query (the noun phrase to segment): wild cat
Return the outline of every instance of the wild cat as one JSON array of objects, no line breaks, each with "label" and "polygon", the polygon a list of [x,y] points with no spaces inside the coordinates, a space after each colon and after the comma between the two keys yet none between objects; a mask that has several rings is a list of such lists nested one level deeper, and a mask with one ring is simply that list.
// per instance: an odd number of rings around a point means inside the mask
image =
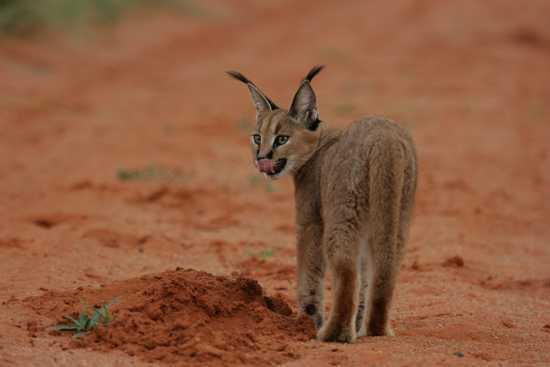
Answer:
[{"label": "wild cat", "polygon": [[[417,162],[414,144],[409,134],[394,122],[378,117],[365,118],[342,130],[326,128],[320,119],[315,94],[310,82],[324,67],[316,65],[303,79],[288,110],[281,109],[251,81],[237,71],[228,71],[228,75],[248,85],[256,110],[256,128],[251,136],[252,159],[258,170],[274,180],[288,174],[293,177],[295,188],[297,243],[297,269],[298,281],[297,294],[300,311],[312,317],[317,328],[317,338],[323,341],[354,342],[358,336],[385,336],[394,335],[389,323],[389,313],[397,275],[407,239],[417,182]],[[326,267],[332,272],[333,301],[330,316],[325,323],[323,315],[323,280]]]}]

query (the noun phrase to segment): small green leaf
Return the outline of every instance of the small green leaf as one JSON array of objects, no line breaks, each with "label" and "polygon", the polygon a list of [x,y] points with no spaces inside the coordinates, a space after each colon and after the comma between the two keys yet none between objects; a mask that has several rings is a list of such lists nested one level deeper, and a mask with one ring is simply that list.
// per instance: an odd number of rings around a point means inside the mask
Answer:
[{"label": "small green leaf", "polygon": [[275,186],[273,185],[271,181],[268,181],[266,184],[266,191],[270,193],[275,192],[276,190]]},{"label": "small green leaf", "polygon": [[78,321],[76,320],[70,316],[66,315],[65,317],[64,315],[64,318],[74,323],[74,324],[78,324]]},{"label": "small green leaf", "polygon": [[66,324],[59,324],[54,327],[54,330],[59,331],[74,331],[76,330],[76,326],[73,324],[74,325]]},{"label": "small green leaf", "polygon": [[259,254],[259,257],[262,259],[267,259],[273,257],[274,253],[273,249],[268,249],[263,251]]},{"label": "small green leaf", "polygon": [[108,325],[111,322],[112,318],[108,309],[108,308],[103,307],[100,311],[101,312],[102,320],[102,321],[104,325]]},{"label": "small green leaf", "polygon": [[95,309],[91,317],[89,315],[87,304],[83,302],[83,308],[77,320],[70,316],[64,316],[64,318],[72,322],[69,324],[60,324],[55,326],[53,330],[62,331],[72,331],[76,333],[72,337],[77,338],[98,327],[100,323],[107,325],[113,318],[109,310],[110,306],[118,302],[117,297],[99,308]]},{"label": "small green leaf", "polygon": [[87,314],[81,313],[81,314],[78,321],[79,330],[87,330],[88,328],[89,322],[90,320]]},{"label": "small green leaf", "polygon": [[88,328],[86,329],[93,329],[97,327],[102,316],[101,309],[96,309],[89,322]]}]

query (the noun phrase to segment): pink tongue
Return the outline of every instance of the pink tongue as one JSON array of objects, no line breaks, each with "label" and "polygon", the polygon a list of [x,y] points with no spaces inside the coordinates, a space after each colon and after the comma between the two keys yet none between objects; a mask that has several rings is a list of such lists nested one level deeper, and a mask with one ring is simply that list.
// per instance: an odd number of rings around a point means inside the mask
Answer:
[{"label": "pink tongue", "polygon": [[258,167],[261,173],[272,173],[274,172],[273,161],[269,159],[262,159],[258,161]]}]

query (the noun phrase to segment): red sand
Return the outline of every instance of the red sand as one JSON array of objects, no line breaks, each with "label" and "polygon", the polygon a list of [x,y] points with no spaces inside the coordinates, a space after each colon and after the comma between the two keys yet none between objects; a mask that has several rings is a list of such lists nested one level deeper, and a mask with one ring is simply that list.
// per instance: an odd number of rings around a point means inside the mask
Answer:
[{"label": "red sand", "polygon": [[[84,34],[71,39],[56,36],[30,41],[3,39],[0,43],[0,303],[0,366],[118,366],[167,365],[154,357],[185,365],[218,364],[283,364],[287,366],[550,366],[550,82],[549,1],[478,1],[454,2],[403,0],[388,2],[281,2],[268,3],[228,1],[207,17],[149,16],[146,23],[139,16],[95,37]],[[399,279],[392,316],[396,338],[361,338],[353,346],[304,341],[309,332],[293,317],[270,311],[256,287],[249,299],[232,273],[259,281],[266,295],[278,295],[295,311],[293,190],[289,179],[268,185],[253,166],[248,145],[254,110],[245,87],[226,77],[222,71],[236,68],[252,79],[279,104],[289,103],[300,79],[313,64],[328,64],[315,83],[322,119],[333,126],[343,126],[364,115],[386,115],[409,127],[417,143],[421,169],[417,205],[410,242]],[[78,311],[81,296],[97,304],[120,296],[113,325],[75,344],[70,337],[47,331],[65,314]],[[190,271],[173,271],[176,267],[206,271],[224,279]],[[190,315],[205,323],[192,325]],[[194,293],[199,303],[187,302]],[[195,345],[191,333],[202,338]]]},{"label": "red sand", "polygon": [[[314,325],[306,318],[297,319],[290,307],[280,296],[272,297],[265,295],[261,286],[254,280],[243,278],[229,279],[191,270],[178,269],[174,271],[117,282],[98,289],[80,289],[75,291],[61,292],[50,291],[41,296],[29,298],[24,302],[39,314],[67,323],[62,317],[69,314],[76,319],[83,306],[81,299],[98,307],[116,298],[118,303],[111,307],[113,320],[110,324],[71,342],[66,338],[57,345],[62,347],[89,347],[98,351],[120,350],[148,361],[160,361],[165,363],[191,365],[195,363],[210,366],[243,365],[276,365],[299,357],[294,343],[311,339],[315,334]],[[50,328],[30,323],[26,325],[31,336]],[[63,333],[53,331],[50,335],[58,335]]]}]

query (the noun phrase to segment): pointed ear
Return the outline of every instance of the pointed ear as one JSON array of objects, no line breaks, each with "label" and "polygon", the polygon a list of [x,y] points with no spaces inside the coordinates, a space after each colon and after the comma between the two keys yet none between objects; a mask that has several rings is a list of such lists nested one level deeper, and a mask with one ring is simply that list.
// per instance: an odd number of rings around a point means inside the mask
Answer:
[{"label": "pointed ear", "polygon": [[316,130],[320,123],[315,94],[310,84],[312,80],[325,66],[319,65],[314,67],[313,67],[304,79],[294,97],[288,114],[293,117],[306,127],[308,129],[313,131]]},{"label": "pointed ear", "polygon": [[278,109],[280,108],[260,90],[256,85],[243,75],[236,71],[227,71],[226,73],[233,78],[240,81],[245,84],[246,84],[249,89],[257,112],[257,116],[261,113]]}]

